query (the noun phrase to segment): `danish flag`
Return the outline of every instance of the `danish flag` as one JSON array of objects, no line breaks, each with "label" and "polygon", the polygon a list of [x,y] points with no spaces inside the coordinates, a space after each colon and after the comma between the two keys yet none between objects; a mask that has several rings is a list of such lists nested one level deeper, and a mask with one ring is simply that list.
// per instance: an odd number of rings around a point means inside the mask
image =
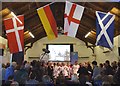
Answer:
[{"label": "danish flag", "polygon": [[7,19],[4,20],[4,23],[6,31],[8,42],[9,47],[10,51],[10,53],[16,53],[22,51],[23,51],[24,47],[24,16],[22,15],[16,17],[22,22],[21,24],[18,20],[17,21],[15,17]]},{"label": "danish flag", "polygon": [[66,1],[65,11],[64,18],[64,34],[68,36],[75,37],[78,29],[79,23],[80,25],[80,21],[81,19],[83,14],[84,8],[83,6],[77,5],[77,4]]}]

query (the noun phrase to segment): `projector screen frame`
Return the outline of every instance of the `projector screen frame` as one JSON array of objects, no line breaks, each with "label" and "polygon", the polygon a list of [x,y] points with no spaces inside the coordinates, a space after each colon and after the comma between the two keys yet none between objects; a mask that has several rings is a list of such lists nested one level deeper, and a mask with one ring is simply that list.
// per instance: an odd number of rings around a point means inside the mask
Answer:
[{"label": "projector screen frame", "polygon": [[[46,44],[46,49],[50,50],[48,48],[49,45],[70,45],[70,53],[75,51],[74,50],[73,44],[69,44],[67,43],[68,44],[63,43],[65,44],[58,43],[60,44],[56,44],[52,43],[54,44],[49,43],[51,44]],[[57,61],[52,60],[52,62],[70,62],[70,60],[68,61],[61,61],[55,60]]]}]

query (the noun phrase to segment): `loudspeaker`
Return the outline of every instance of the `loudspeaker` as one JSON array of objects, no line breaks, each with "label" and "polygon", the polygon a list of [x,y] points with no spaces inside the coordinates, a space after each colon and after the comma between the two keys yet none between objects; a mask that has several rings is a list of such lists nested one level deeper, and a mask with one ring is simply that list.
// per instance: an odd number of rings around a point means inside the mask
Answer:
[{"label": "loudspeaker", "polygon": [[120,47],[118,47],[118,53],[120,57]]}]

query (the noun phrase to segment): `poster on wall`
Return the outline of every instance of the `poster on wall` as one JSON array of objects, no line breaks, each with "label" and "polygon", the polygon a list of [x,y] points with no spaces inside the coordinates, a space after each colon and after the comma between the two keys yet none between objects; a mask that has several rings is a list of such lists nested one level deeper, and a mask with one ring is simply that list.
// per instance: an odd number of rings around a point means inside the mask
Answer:
[{"label": "poster on wall", "polygon": [[73,64],[76,62],[74,61],[78,61],[78,52],[71,52],[70,55],[70,63]]}]

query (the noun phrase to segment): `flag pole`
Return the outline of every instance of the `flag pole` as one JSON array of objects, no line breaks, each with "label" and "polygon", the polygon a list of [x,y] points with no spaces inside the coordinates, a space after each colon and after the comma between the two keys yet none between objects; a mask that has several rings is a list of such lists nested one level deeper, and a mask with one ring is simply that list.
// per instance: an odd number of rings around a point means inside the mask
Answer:
[{"label": "flag pole", "polygon": [[56,2],[54,1],[50,3],[41,7],[36,10],[38,10],[45,7],[54,3]]},{"label": "flag pole", "polygon": [[12,65],[12,55],[14,54],[10,54],[10,65]]}]

